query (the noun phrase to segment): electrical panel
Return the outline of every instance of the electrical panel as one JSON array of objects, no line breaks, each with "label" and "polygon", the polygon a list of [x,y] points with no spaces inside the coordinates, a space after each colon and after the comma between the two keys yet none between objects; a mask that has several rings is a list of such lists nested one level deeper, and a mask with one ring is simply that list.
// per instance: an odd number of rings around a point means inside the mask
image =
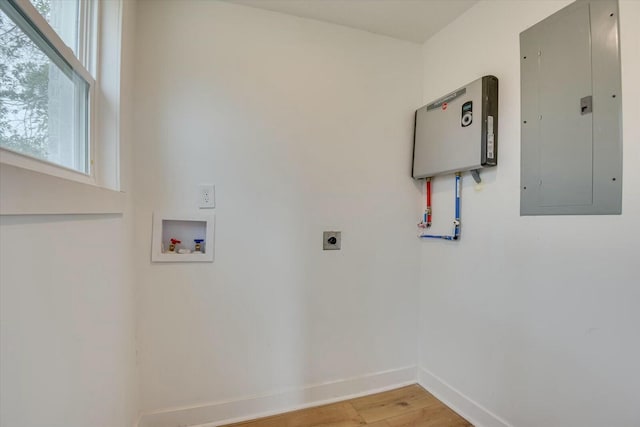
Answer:
[{"label": "electrical panel", "polygon": [[417,179],[458,172],[473,171],[497,165],[498,153],[498,79],[493,76],[484,76],[432,102],[417,110],[415,116],[414,149],[412,176]]},{"label": "electrical panel", "polygon": [[621,83],[618,26],[618,6],[616,0],[580,1],[573,3],[520,34],[521,92],[521,215],[620,214],[622,197]]}]

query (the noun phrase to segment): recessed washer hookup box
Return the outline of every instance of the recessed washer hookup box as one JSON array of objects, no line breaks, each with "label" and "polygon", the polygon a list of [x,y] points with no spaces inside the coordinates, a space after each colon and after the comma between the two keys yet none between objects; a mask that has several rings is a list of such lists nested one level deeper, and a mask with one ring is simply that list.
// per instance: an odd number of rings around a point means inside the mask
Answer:
[{"label": "recessed washer hookup box", "polygon": [[418,109],[415,114],[414,150],[412,176],[417,179],[458,172],[480,169],[497,165],[498,132],[498,79],[493,76],[484,76]]}]

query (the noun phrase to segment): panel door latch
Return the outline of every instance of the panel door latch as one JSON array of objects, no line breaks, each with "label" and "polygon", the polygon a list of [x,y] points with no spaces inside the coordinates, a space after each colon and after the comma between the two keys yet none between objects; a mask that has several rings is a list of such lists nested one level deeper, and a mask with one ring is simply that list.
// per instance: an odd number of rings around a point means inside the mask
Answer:
[{"label": "panel door latch", "polygon": [[580,111],[581,115],[592,113],[592,96],[590,95],[591,96],[587,96],[580,99]]}]

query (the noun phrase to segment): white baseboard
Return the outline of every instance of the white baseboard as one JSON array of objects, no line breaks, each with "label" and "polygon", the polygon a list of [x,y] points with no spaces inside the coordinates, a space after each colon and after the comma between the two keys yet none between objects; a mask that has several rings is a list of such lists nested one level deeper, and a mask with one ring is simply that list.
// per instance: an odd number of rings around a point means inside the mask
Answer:
[{"label": "white baseboard", "polygon": [[418,373],[418,383],[437,398],[471,423],[476,427],[512,427],[509,423],[466,396],[451,386],[435,375],[423,368],[419,368]]},{"label": "white baseboard", "polygon": [[271,394],[259,396],[253,396],[225,401],[217,402],[201,406],[169,409],[141,415],[138,427],[177,427],[188,426],[211,427],[280,413],[330,403],[396,388],[415,383],[418,376],[417,367],[411,366],[351,378],[286,390]]}]

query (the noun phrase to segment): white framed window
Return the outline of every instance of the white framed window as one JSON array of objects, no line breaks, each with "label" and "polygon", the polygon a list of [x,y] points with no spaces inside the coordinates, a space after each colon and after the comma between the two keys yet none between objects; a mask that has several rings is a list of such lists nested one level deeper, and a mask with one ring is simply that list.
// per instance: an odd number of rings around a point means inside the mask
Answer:
[{"label": "white framed window", "polygon": [[[126,193],[130,190],[132,125],[131,119],[134,52],[135,2],[120,0],[0,0],[0,121],[4,120],[4,134],[0,133],[0,215],[22,215],[122,213],[127,205]],[[10,120],[19,120],[21,110],[23,122],[5,123]],[[29,55],[33,55],[41,61],[29,61]],[[7,34],[20,40],[6,39]],[[25,143],[16,148],[18,142]],[[40,146],[31,142],[41,142]]]},{"label": "white framed window", "polygon": [[0,8],[0,154],[4,163],[86,183],[96,184],[94,169],[96,148],[95,128],[96,80],[98,3],[94,0],[1,0]]}]

